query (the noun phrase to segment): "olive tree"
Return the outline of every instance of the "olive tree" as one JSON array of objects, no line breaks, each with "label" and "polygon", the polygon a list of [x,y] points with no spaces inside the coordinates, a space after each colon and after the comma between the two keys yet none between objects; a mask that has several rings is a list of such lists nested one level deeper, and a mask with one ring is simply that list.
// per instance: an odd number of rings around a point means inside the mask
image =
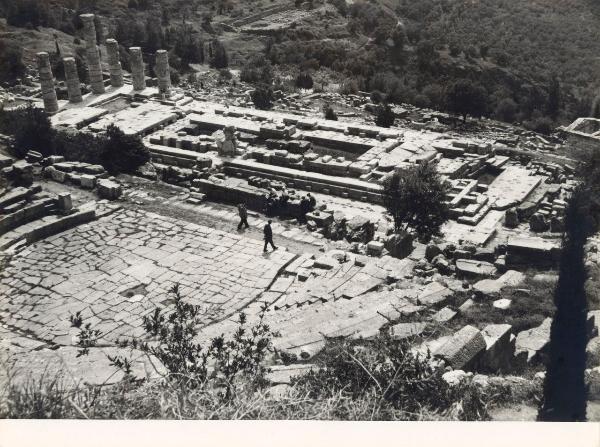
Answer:
[{"label": "olive tree", "polygon": [[397,170],[383,181],[384,191],[384,203],[387,210],[392,216],[394,220],[395,232],[400,233],[412,228],[422,240],[439,233],[441,227],[449,218],[449,208],[446,202],[448,190],[447,184],[442,180],[433,164],[423,163],[406,168]]}]

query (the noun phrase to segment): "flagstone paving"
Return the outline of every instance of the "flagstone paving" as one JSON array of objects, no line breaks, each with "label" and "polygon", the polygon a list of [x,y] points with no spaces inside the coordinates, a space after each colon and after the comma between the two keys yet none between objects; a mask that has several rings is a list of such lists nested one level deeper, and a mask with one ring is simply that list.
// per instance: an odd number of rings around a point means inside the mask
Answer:
[{"label": "flagstone paving", "polygon": [[79,311],[87,322],[103,333],[100,344],[110,345],[120,338],[143,335],[142,319],[156,307],[168,305],[171,297],[168,292],[174,284],[179,284],[182,296],[189,302],[204,307],[206,323],[225,318],[256,300],[273,283],[278,273],[297,256],[281,249],[264,256],[261,241],[191,223],[182,222],[152,213],[129,210],[121,210],[109,216],[48,238],[19,251],[0,274],[0,319],[4,326],[39,341],[60,345],[72,345],[78,331],[70,327],[69,316]]}]

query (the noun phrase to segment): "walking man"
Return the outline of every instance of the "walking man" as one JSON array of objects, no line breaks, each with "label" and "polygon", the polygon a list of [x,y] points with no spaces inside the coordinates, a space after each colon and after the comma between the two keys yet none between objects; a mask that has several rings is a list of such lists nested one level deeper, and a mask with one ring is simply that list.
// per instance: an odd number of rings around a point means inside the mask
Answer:
[{"label": "walking man", "polygon": [[272,221],[268,219],[268,223],[264,226],[264,237],[265,243],[263,252],[264,251],[266,254],[268,245],[269,243],[272,247],[274,251],[278,248],[273,244],[273,235],[271,225]]},{"label": "walking man", "polygon": [[245,228],[249,228],[249,225],[247,221],[247,215],[248,217],[246,205],[242,203],[241,202],[238,206],[238,211],[240,219],[240,221],[238,225],[238,230],[241,230],[242,226],[245,225]]}]

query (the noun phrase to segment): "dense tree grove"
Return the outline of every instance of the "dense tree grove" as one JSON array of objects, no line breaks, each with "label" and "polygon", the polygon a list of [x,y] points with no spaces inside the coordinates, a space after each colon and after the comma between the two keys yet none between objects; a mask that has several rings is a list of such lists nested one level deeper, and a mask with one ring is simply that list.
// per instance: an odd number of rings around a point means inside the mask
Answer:
[{"label": "dense tree grove", "polygon": [[2,39],[0,39],[0,82],[9,82],[23,76],[25,73],[26,68],[22,60],[22,49],[15,43]]},{"label": "dense tree grove", "polygon": [[479,118],[486,112],[487,101],[486,100],[486,91],[481,85],[473,84],[470,80],[459,80],[448,86],[446,93],[446,104],[449,112],[460,115],[465,122],[468,115]]}]

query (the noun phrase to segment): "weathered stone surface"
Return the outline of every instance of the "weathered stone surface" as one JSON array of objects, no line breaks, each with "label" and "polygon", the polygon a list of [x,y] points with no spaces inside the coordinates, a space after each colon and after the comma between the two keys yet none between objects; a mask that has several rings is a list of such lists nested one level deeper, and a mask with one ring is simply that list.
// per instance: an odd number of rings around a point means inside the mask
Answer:
[{"label": "weathered stone surface", "polygon": [[505,218],[504,225],[508,228],[516,228],[519,224],[519,220],[517,211],[514,209],[508,209],[505,213]]},{"label": "weathered stone surface", "polygon": [[473,287],[474,292],[481,298],[488,298],[496,296],[506,287],[513,287],[519,285],[524,280],[525,276],[520,272],[513,270],[509,270],[496,280],[488,279],[481,280],[474,284]]},{"label": "weathered stone surface", "polygon": [[370,241],[367,245],[367,254],[371,256],[375,256],[380,257],[383,253],[384,245],[382,242],[378,241]]},{"label": "weathered stone surface", "polygon": [[92,189],[95,187],[96,183],[96,177],[92,175],[87,174],[83,174],[80,178],[80,184],[82,188],[88,189]]},{"label": "weathered stone surface", "polygon": [[530,363],[540,360],[550,340],[550,331],[552,320],[551,318],[546,318],[540,326],[518,333],[516,340],[516,350],[515,354],[517,355],[521,352],[527,352],[527,362]]},{"label": "weathered stone surface", "polygon": [[590,340],[587,344],[586,349],[586,363],[588,367],[593,367],[600,366],[600,337],[596,336]]},{"label": "weathered stone surface", "polygon": [[464,313],[473,306],[475,305],[475,303],[472,299],[468,299],[458,308],[458,312],[460,313]]},{"label": "weathered stone surface", "polygon": [[439,311],[435,314],[433,315],[432,319],[437,322],[440,323],[445,323],[453,319],[457,314],[457,312],[453,310],[448,307],[444,307]]},{"label": "weathered stone surface", "polygon": [[339,262],[335,259],[330,256],[326,255],[317,258],[314,262],[314,267],[316,268],[329,270],[332,269],[338,265],[339,265]]},{"label": "weathered stone surface", "polygon": [[111,84],[114,87],[121,87],[123,84],[123,76],[121,64],[119,60],[119,51],[118,42],[114,39],[107,39],[105,43],[106,44],[106,48],[110,74]]},{"label": "weathered stone surface", "polygon": [[331,213],[319,211],[320,210],[316,210],[306,214],[306,219],[314,221],[318,227],[325,227],[329,225],[333,222],[333,216]]},{"label": "weathered stone surface", "polygon": [[50,64],[49,55],[47,52],[37,53],[37,62],[44,106],[45,111],[49,114],[53,114],[58,112],[58,102],[54,85],[54,79]]},{"label": "weathered stone surface", "polygon": [[122,190],[121,185],[115,182],[106,179],[102,179],[97,182],[97,191],[100,198],[111,200],[115,200],[119,198],[122,194]]},{"label": "weathered stone surface", "polygon": [[417,300],[418,304],[429,306],[441,304],[447,301],[449,297],[453,295],[453,291],[436,281],[434,281],[426,286],[424,290],[418,295]]},{"label": "weathered stone surface", "polygon": [[457,332],[442,346],[434,352],[435,356],[441,358],[449,364],[453,369],[459,369],[468,370],[476,365],[486,348],[485,340],[481,332],[476,328],[472,326],[466,326]]},{"label": "weathered stone surface", "polygon": [[490,263],[482,261],[478,261],[469,259],[458,259],[456,262],[456,267],[457,271],[461,276],[468,277],[486,277],[492,276],[496,273],[496,269],[494,265]]},{"label": "weathered stone surface", "polygon": [[546,239],[538,237],[510,237],[507,243],[506,265],[510,267],[523,265],[528,267],[535,266],[545,267],[550,266],[557,265],[560,255],[560,239]]},{"label": "weathered stone surface", "polygon": [[534,232],[543,232],[548,230],[549,228],[548,222],[546,220],[544,216],[538,213],[536,213],[530,218],[529,222],[530,230]]},{"label": "weathered stone surface", "polygon": [[63,212],[67,212],[71,211],[73,207],[71,195],[70,193],[60,193],[57,199],[57,203],[59,211]]},{"label": "weathered stone surface", "polygon": [[168,95],[171,89],[171,81],[169,64],[168,59],[168,52],[165,50],[158,50],[155,55],[156,57],[155,72],[158,79],[158,83],[159,93],[163,94]]},{"label": "weathered stone surface", "polygon": [[[107,362],[107,355],[115,356],[122,355],[132,360],[132,372],[136,377],[152,379],[158,378],[160,374],[165,374],[165,370],[155,357],[148,358],[139,351],[109,347],[103,348],[90,348],[88,355],[78,356],[78,347],[64,346],[56,350],[45,349],[32,351],[24,355],[16,355],[12,373],[15,373],[15,384],[24,383],[29,380],[48,384],[52,380],[57,379],[61,381],[61,386],[69,387],[78,386],[85,384],[101,386],[120,382],[124,377],[124,373],[116,369]],[[76,335],[65,332],[64,340],[70,343]]]},{"label": "weathered stone surface", "polygon": [[430,262],[437,256],[442,253],[442,251],[440,247],[434,244],[428,244],[425,251],[425,256],[428,261]]},{"label": "weathered stone surface", "polygon": [[69,101],[72,103],[78,103],[82,102],[82,96],[79,78],[75,59],[72,57],[66,57],[68,58],[63,58],[63,62],[66,82]]},{"label": "weathered stone surface", "polygon": [[145,73],[144,64],[142,56],[142,51],[140,47],[129,47],[132,80],[133,86],[134,91],[140,91],[146,89]]},{"label": "weathered stone surface", "polygon": [[102,70],[99,51],[96,42],[97,38],[94,20],[94,14],[81,14],[80,17],[83,23],[85,43],[86,43],[86,60],[88,68],[88,75],[91,87],[94,94],[101,94],[105,92]]},{"label": "weathered stone surface", "polygon": [[412,236],[408,232],[403,234],[393,234],[388,237],[385,243],[385,248],[389,251],[390,255],[396,258],[403,259],[410,255],[414,249],[413,244],[413,240]]},{"label": "weathered stone surface", "polygon": [[[81,310],[86,321],[102,332],[102,344],[111,343],[124,336],[140,336],[144,334],[142,318],[156,306],[170,305],[168,290],[175,284],[179,284],[181,294],[186,301],[208,309],[205,321],[235,313],[256,300],[272,283],[284,266],[295,257],[289,252],[278,250],[265,257],[262,253],[262,242],[195,224],[179,221],[154,214],[121,209],[104,218],[70,228],[56,227],[50,235],[40,226],[34,235],[38,242],[22,249],[3,270],[0,279],[0,303],[4,312],[8,311],[17,329],[23,330],[48,343],[72,344],[68,315]],[[53,215],[48,225],[60,222]],[[78,218],[76,212],[62,218]],[[29,310],[20,312],[26,302]],[[14,304],[8,302],[10,296]]]},{"label": "weathered stone surface", "polygon": [[457,386],[462,382],[470,379],[473,375],[472,373],[463,371],[463,370],[458,369],[451,371],[445,372],[442,376],[443,380],[445,380],[449,385],[453,386]]},{"label": "weathered stone surface", "polygon": [[395,325],[390,327],[390,336],[394,339],[399,340],[418,336],[422,334],[425,330],[427,326],[427,323],[421,322],[416,322],[410,323],[399,323]]},{"label": "weathered stone surface", "polygon": [[515,350],[515,341],[511,340],[512,330],[512,326],[508,324],[493,324],[487,326],[482,330],[482,334],[486,343],[486,350],[481,361],[481,366],[485,369],[494,372],[507,371],[510,367]]},{"label": "weathered stone surface", "polygon": [[356,215],[351,218],[347,223],[347,240],[350,242],[359,242],[366,243],[373,238],[374,230],[374,224],[367,218],[363,216]]},{"label": "weathered stone surface", "polygon": [[565,231],[565,226],[564,219],[555,216],[551,218],[550,223],[550,231],[554,233],[561,233]]},{"label": "weathered stone surface", "polygon": [[512,303],[512,300],[504,298],[496,300],[492,303],[493,307],[501,310],[505,310],[509,309]]},{"label": "weathered stone surface", "polygon": [[592,400],[600,399],[600,367],[596,367],[591,369],[586,369],[584,374],[585,382],[588,387],[588,399],[594,399]]},{"label": "weathered stone surface", "polygon": [[499,294],[502,288],[502,285],[499,281],[491,279],[483,279],[474,284],[473,287],[474,292],[481,298],[488,298]]},{"label": "weathered stone surface", "polygon": [[292,378],[301,376],[317,369],[316,365],[310,364],[293,364],[288,366],[280,365],[275,365],[270,368],[271,371],[267,374],[266,379],[273,384],[291,384]]}]

